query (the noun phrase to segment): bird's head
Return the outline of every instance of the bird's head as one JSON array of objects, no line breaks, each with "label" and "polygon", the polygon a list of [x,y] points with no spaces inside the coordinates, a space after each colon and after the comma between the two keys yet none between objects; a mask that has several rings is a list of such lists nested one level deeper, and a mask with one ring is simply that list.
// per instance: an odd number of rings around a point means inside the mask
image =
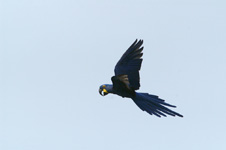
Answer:
[{"label": "bird's head", "polygon": [[108,87],[105,85],[101,85],[99,89],[99,91],[100,95],[104,96],[108,94],[109,93],[106,88]]}]

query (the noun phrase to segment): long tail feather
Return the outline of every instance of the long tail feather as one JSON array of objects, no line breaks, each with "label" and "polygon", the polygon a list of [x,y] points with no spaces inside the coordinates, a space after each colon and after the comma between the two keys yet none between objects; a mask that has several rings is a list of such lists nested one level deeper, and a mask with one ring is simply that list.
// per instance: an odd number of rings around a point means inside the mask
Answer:
[{"label": "long tail feather", "polygon": [[159,117],[163,116],[166,117],[166,115],[177,116],[182,117],[184,116],[180,114],[174,111],[173,111],[166,107],[166,106],[171,107],[176,107],[176,106],[166,103],[165,101],[159,98],[155,95],[151,95],[147,93],[136,93],[136,97],[132,99],[138,107],[142,110],[147,112],[147,113],[155,115]]}]

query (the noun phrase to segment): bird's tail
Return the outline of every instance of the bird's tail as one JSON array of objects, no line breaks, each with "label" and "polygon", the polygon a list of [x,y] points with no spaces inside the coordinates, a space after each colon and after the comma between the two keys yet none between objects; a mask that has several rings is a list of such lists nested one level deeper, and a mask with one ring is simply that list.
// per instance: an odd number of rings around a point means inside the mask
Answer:
[{"label": "bird's tail", "polygon": [[136,93],[136,97],[132,99],[140,109],[147,112],[152,115],[152,114],[157,116],[159,117],[164,116],[165,118],[167,113],[167,115],[183,117],[182,115],[174,111],[173,111],[166,107],[166,106],[171,107],[177,107],[173,105],[171,105],[167,103],[163,100],[159,98],[159,97],[155,95],[151,95],[147,93]]}]

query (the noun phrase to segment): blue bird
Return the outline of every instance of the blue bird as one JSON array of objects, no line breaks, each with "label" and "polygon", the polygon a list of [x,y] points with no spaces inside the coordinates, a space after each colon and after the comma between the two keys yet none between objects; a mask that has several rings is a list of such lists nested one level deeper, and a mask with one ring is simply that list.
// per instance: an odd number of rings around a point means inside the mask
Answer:
[{"label": "blue bird", "polygon": [[131,98],[135,103],[141,110],[145,111],[151,115],[155,115],[159,117],[163,116],[166,117],[167,115],[183,117],[182,115],[166,107],[177,107],[175,106],[167,103],[162,99],[155,95],[153,95],[146,93],[139,93],[134,90],[138,90],[140,86],[140,80],[139,71],[141,67],[142,62],[142,58],[143,52],[142,54],[143,47],[141,47],[143,43],[143,40],[138,40],[140,41],[135,40],[135,41],[127,50],[122,56],[116,65],[114,70],[115,74],[116,75],[111,78],[113,84],[105,84],[101,85],[99,89],[99,93],[103,96],[105,96],[109,93],[116,94],[124,98],[124,97]]}]

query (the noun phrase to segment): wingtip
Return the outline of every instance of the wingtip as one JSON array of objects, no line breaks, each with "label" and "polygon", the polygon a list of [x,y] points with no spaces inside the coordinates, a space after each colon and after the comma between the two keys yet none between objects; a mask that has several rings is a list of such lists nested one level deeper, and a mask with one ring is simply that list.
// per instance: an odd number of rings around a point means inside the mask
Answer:
[{"label": "wingtip", "polygon": [[134,44],[137,43],[138,39],[137,38],[134,42]]},{"label": "wingtip", "polygon": [[139,42],[143,43],[143,39],[140,39]]},{"label": "wingtip", "polygon": [[143,42],[143,39],[139,39],[139,41],[138,40],[138,38],[136,38],[135,40],[135,44],[137,41],[140,42],[144,43]]}]

